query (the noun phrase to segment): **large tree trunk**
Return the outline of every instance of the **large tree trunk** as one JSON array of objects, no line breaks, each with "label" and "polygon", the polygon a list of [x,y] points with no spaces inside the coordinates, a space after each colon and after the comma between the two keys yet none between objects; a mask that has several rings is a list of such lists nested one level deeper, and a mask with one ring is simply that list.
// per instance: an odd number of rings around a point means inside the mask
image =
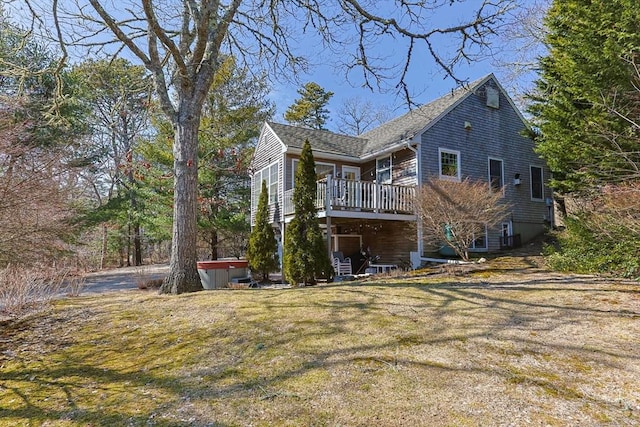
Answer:
[{"label": "large tree trunk", "polygon": [[197,269],[197,250],[196,246],[197,236],[197,157],[199,117],[198,112],[188,111],[182,110],[175,126],[174,153],[174,189],[173,234],[170,267],[170,271],[159,292],[175,294],[203,290]]}]

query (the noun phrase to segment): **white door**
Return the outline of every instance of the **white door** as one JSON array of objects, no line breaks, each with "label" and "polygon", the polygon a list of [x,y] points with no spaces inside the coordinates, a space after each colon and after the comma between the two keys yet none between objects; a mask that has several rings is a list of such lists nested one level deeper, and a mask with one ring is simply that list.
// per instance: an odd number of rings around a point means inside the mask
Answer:
[{"label": "white door", "polygon": [[343,178],[341,191],[344,205],[351,208],[357,208],[361,207],[360,197],[356,196],[362,193],[360,189],[360,167],[348,166],[342,165],[342,176]]},{"label": "white door", "polygon": [[510,247],[513,243],[509,241],[513,238],[512,235],[512,222],[511,221],[502,223],[501,228],[501,247]]}]

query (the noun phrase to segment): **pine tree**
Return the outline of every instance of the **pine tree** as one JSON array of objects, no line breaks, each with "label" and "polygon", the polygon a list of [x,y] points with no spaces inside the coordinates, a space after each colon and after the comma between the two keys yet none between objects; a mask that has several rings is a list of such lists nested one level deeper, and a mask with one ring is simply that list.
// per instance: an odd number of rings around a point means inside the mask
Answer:
[{"label": "pine tree", "polygon": [[287,110],[284,115],[285,120],[289,123],[315,129],[324,129],[329,116],[329,112],[326,107],[330,99],[335,94],[332,92],[327,92],[320,86],[316,83],[310,82],[296,92],[301,95]]},{"label": "pine tree", "polygon": [[330,275],[332,268],[321,230],[318,223],[315,203],[317,187],[315,165],[309,141],[307,139],[304,144],[295,178],[293,201],[295,212],[294,217],[285,230],[284,255],[283,255],[285,279],[294,285],[301,283],[314,285],[320,275]]},{"label": "pine tree", "polygon": [[251,269],[262,274],[262,282],[267,281],[270,272],[277,271],[279,262],[277,251],[277,243],[272,226],[269,221],[268,193],[265,181],[262,181],[262,186],[257,208],[254,228],[251,233],[246,255]]}]

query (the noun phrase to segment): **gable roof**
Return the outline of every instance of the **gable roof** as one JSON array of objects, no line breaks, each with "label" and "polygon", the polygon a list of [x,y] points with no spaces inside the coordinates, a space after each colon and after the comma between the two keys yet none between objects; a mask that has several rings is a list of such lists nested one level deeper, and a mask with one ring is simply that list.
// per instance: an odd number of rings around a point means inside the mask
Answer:
[{"label": "gable roof", "polygon": [[480,86],[494,76],[490,74],[465,86],[460,87],[441,97],[431,102],[412,110],[407,113],[381,125],[378,127],[360,135],[360,137],[367,139],[367,144],[365,149],[361,155],[366,155],[381,151],[396,145],[404,141],[412,138],[425,130],[456,106],[469,95]]},{"label": "gable roof", "polygon": [[[305,140],[309,140],[313,150],[333,155],[354,157],[360,159],[373,156],[377,153],[391,150],[422,133],[437,122],[476,90],[492,78],[502,92],[506,94],[493,74],[489,74],[467,85],[460,87],[437,99],[412,110],[405,114],[389,121],[372,130],[355,137],[322,130],[313,129],[271,122],[267,123],[287,148],[301,149]],[[511,106],[521,115],[508,96]]]},{"label": "gable roof", "polygon": [[366,143],[366,140],[356,137],[334,133],[329,131],[313,129],[271,122],[267,122],[268,125],[279,138],[282,143],[289,148],[302,149],[305,140],[309,140],[313,150],[335,155],[348,156],[358,158],[361,154]]}]

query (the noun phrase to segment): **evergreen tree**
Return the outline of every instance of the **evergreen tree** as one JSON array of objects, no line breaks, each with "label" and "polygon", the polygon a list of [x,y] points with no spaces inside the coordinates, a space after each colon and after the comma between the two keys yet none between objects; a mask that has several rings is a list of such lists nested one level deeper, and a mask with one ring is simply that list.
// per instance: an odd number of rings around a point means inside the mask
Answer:
[{"label": "evergreen tree", "polygon": [[262,124],[272,116],[274,108],[266,99],[269,89],[265,76],[256,74],[248,69],[239,67],[234,57],[226,57],[217,72],[204,108],[199,134],[199,169],[198,173],[199,203],[198,226],[199,242],[206,242],[210,259],[217,259],[222,256],[242,256],[246,250],[251,228],[248,219],[250,208],[251,185],[248,170],[255,144],[259,135]]},{"label": "evergreen tree", "polygon": [[293,197],[293,203],[295,211],[294,217],[286,229],[285,236],[283,261],[285,278],[294,285],[301,283],[314,285],[321,275],[331,274],[332,268],[325,243],[318,222],[315,202],[317,189],[315,165],[309,141],[305,140],[295,177],[295,183]]},{"label": "evergreen tree", "polygon": [[91,131],[84,156],[92,162],[91,168],[82,175],[94,191],[95,209],[100,210],[89,216],[103,217],[103,250],[101,268],[107,257],[107,240],[110,234],[117,233],[119,238],[118,251],[121,255],[119,265],[143,265],[143,231],[146,227],[145,197],[140,188],[142,183],[137,168],[137,163],[141,160],[137,148],[142,136],[149,129],[148,109],[152,82],[144,67],[134,65],[124,59],[110,60],[88,60],[76,65],[72,71],[74,82],[73,88],[79,98],[79,102],[88,112],[86,122]]},{"label": "evergreen tree", "polygon": [[583,191],[604,183],[618,181],[636,169],[639,162],[636,139],[629,118],[634,107],[633,97],[637,95],[633,82],[640,40],[638,29],[640,10],[635,0],[613,0],[605,2],[586,2],[579,0],[555,0],[544,19],[548,31],[545,40],[550,54],[541,60],[540,73],[533,105],[530,110],[540,131],[537,148],[554,173],[553,186],[561,192]]},{"label": "evergreen tree", "polygon": [[637,260],[640,255],[637,244],[638,216],[640,209],[640,160],[638,124],[640,120],[640,80],[639,33],[640,11],[635,0],[618,0],[591,2],[576,0],[554,0],[545,19],[547,30],[545,41],[550,53],[541,60],[537,91],[531,111],[540,132],[537,149],[554,172],[551,184],[557,192],[577,198],[579,202],[561,206],[565,217],[566,232],[560,236],[560,251],[549,258],[550,266],[584,272],[613,272],[637,277],[640,271]]},{"label": "evergreen tree", "polygon": [[332,92],[327,92],[320,86],[316,83],[310,82],[297,91],[300,96],[287,110],[284,115],[285,120],[292,124],[315,129],[324,129],[330,113],[326,107],[331,97],[335,94]]},{"label": "evergreen tree", "polygon": [[277,271],[279,262],[277,251],[277,243],[272,225],[269,220],[268,193],[266,181],[262,181],[262,186],[257,208],[254,228],[251,233],[246,255],[251,269],[262,274],[262,281],[268,281],[268,276],[270,272]]}]

